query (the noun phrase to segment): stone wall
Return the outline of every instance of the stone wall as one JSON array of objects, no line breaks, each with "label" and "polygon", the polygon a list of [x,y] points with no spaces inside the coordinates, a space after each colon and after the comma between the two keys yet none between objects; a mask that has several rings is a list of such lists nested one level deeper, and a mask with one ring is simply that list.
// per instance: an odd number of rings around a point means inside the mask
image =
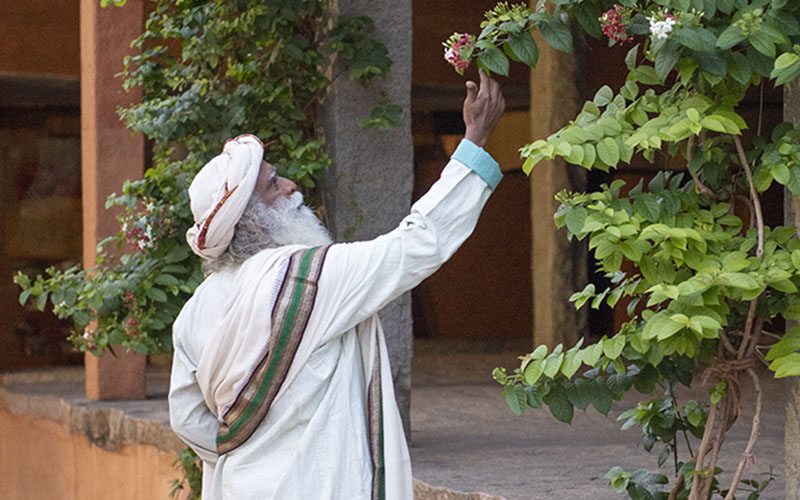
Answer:
[{"label": "stone wall", "polygon": [[[409,211],[413,186],[413,149],[410,124],[411,68],[411,0],[339,0],[332,2],[331,15],[369,15],[375,23],[375,31],[389,49],[389,56],[393,62],[388,79],[375,82],[367,89],[357,82],[348,80],[346,74],[336,78],[326,99],[322,117],[325,137],[335,165],[326,173],[325,188],[329,223],[337,240],[349,239],[355,241],[373,238],[393,229]],[[412,327],[410,294],[406,293],[385,308],[381,314],[390,356],[397,400],[407,435],[409,431],[410,391],[410,364],[412,353]],[[383,91],[393,103],[403,108],[402,124],[387,131],[373,129],[363,130],[358,126],[359,120],[369,115],[378,97],[378,91]],[[339,64],[335,62],[332,70],[335,75],[341,72]]]}]

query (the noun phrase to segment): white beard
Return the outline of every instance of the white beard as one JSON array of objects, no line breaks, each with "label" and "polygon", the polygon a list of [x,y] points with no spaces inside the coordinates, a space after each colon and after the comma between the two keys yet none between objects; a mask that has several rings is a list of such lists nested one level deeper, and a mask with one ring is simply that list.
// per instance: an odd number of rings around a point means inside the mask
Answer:
[{"label": "white beard", "polygon": [[303,195],[299,192],[295,192],[288,198],[280,198],[269,207],[260,202],[254,209],[258,215],[263,229],[264,241],[268,248],[297,244],[301,245],[316,246],[326,245],[332,242],[330,234],[310,208],[303,204]]},{"label": "white beard", "polygon": [[330,234],[311,209],[303,204],[302,193],[296,192],[287,198],[280,198],[270,206],[265,205],[258,195],[253,194],[242,216],[236,226],[234,237],[225,252],[216,260],[207,262],[204,266],[207,273],[211,273],[237,267],[250,257],[265,249],[291,245],[322,246],[333,242]]}]

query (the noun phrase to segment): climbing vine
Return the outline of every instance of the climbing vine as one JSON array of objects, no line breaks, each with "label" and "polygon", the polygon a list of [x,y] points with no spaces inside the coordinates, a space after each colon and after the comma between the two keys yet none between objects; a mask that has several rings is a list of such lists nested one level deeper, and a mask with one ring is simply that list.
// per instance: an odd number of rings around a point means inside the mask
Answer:
[{"label": "climbing vine", "polygon": [[[33,279],[19,272],[14,281],[21,287],[20,304],[35,299],[40,310],[50,301],[57,316],[74,320],[74,331],[70,338],[79,350],[98,354],[115,343],[142,353],[171,352],[171,323],[203,277],[199,259],[191,253],[183,235],[192,222],[186,188],[198,169],[222,150],[225,140],[243,133],[253,133],[265,142],[264,159],[278,166],[280,174],[289,177],[307,190],[313,190],[324,169],[331,164],[317,120],[319,107],[333,79],[346,77],[368,86],[374,77],[385,77],[391,64],[386,47],[373,36],[373,23],[368,17],[326,16],[327,2],[323,0],[156,0],[141,35],[132,44],[139,52],[125,59],[122,80],[124,89],[140,88],[142,101],[118,112],[132,132],[141,132],[152,142],[152,165],[141,179],[125,183],[120,194],[111,196],[105,206],[121,210],[121,231],[98,244],[96,263],[64,269],[51,268]],[[362,125],[386,128],[397,123],[401,109],[384,99]]]},{"label": "climbing vine", "polygon": [[[778,333],[782,325],[800,319],[800,244],[795,227],[769,226],[762,214],[761,197],[775,182],[800,196],[800,131],[786,122],[766,131],[760,121],[749,123],[736,111],[750,86],[784,84],[800,76],[800,4],[783,0],[556,0],[539,2],[534,9],[502,2],[488,12],[478,35],[456,34],[445,42],[445,58],[460,74],[473,60],[484,71],[507,75],[511,60],[535,66],[539,55],[534,30],[553,48],[569,53],[573,47],[572,30],[630,47],[624,60],[629,73],[622,88],[602,87],[571,122],[550,136],[521,147],[525,173],[535,176],[540,160],[560,158],[572,165],[606,172],[640,158],[652,165],[652,179],[630,187],[618,179],[593,192],[559,192],[555,223],[568,237],[588,242],[600,273],[610,279],[610,287],[600,289],[591,283],[570,297],[577,308],[627,305],[628,321],[592,345],[536,347],[511,374],[498,367],[493,376],[503,386],[505,399],[515,413],[546,406],[558,420],[570,423],[575,409],[593,408],[605,415],[632,388],[652,397],[620,415],[625,427],[640,426],[645,450],[658,452],[658,467],[671,460],[672,478],[643,469],[631,472],[615,466],[607,476],[613,489],[634,499],[732,499],[740,488],[756,499],[773,479],[742,479],[759,430],[762,394],[756,366],[766,364],[776,377],[800,375],[800,326]],[[725,435],[747,404],[755,408],[749,438],[728,487],[720,483],[718,463]],[[674,389],[694,383],[709,386],[709,400],[678,402]],[[743,385],[753,385],[752,399],[743,397]],[[748,128],[752,133],[749,144],[741,137]],[[679,172],[665,165],[685,165]]]}]

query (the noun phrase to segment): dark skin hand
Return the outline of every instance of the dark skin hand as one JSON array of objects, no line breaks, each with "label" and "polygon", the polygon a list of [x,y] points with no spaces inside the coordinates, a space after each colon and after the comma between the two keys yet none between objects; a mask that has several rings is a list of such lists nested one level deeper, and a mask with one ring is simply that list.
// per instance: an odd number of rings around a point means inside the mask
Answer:
[{"label": "dark skin hand", "polygon": [[505,106],[504,98],[497,82],[486,75],[484,71],[479,71],[480,81],[480,86],[472,81],[466,81],[467,95],[463,105],[463,117],[466,127],[465,138],[469,140],[480,147],[484,146],[490,134],[494,129],[503,113]]}]

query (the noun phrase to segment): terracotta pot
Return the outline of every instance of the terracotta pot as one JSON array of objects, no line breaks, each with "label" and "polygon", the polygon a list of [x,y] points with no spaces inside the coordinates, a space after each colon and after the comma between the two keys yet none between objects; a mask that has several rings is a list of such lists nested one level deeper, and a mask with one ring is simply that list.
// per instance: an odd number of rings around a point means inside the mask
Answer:
[{"label": "terracotta pot", "polygon": [[86,397],[91,400],[137,400],[146,398],[146,382],[145,371],[147,359],[147,355],[127,351],[123,346],[113,346],[116,356],[106,349],[99,358],[89,352],[85,353],[85,381]]}]

